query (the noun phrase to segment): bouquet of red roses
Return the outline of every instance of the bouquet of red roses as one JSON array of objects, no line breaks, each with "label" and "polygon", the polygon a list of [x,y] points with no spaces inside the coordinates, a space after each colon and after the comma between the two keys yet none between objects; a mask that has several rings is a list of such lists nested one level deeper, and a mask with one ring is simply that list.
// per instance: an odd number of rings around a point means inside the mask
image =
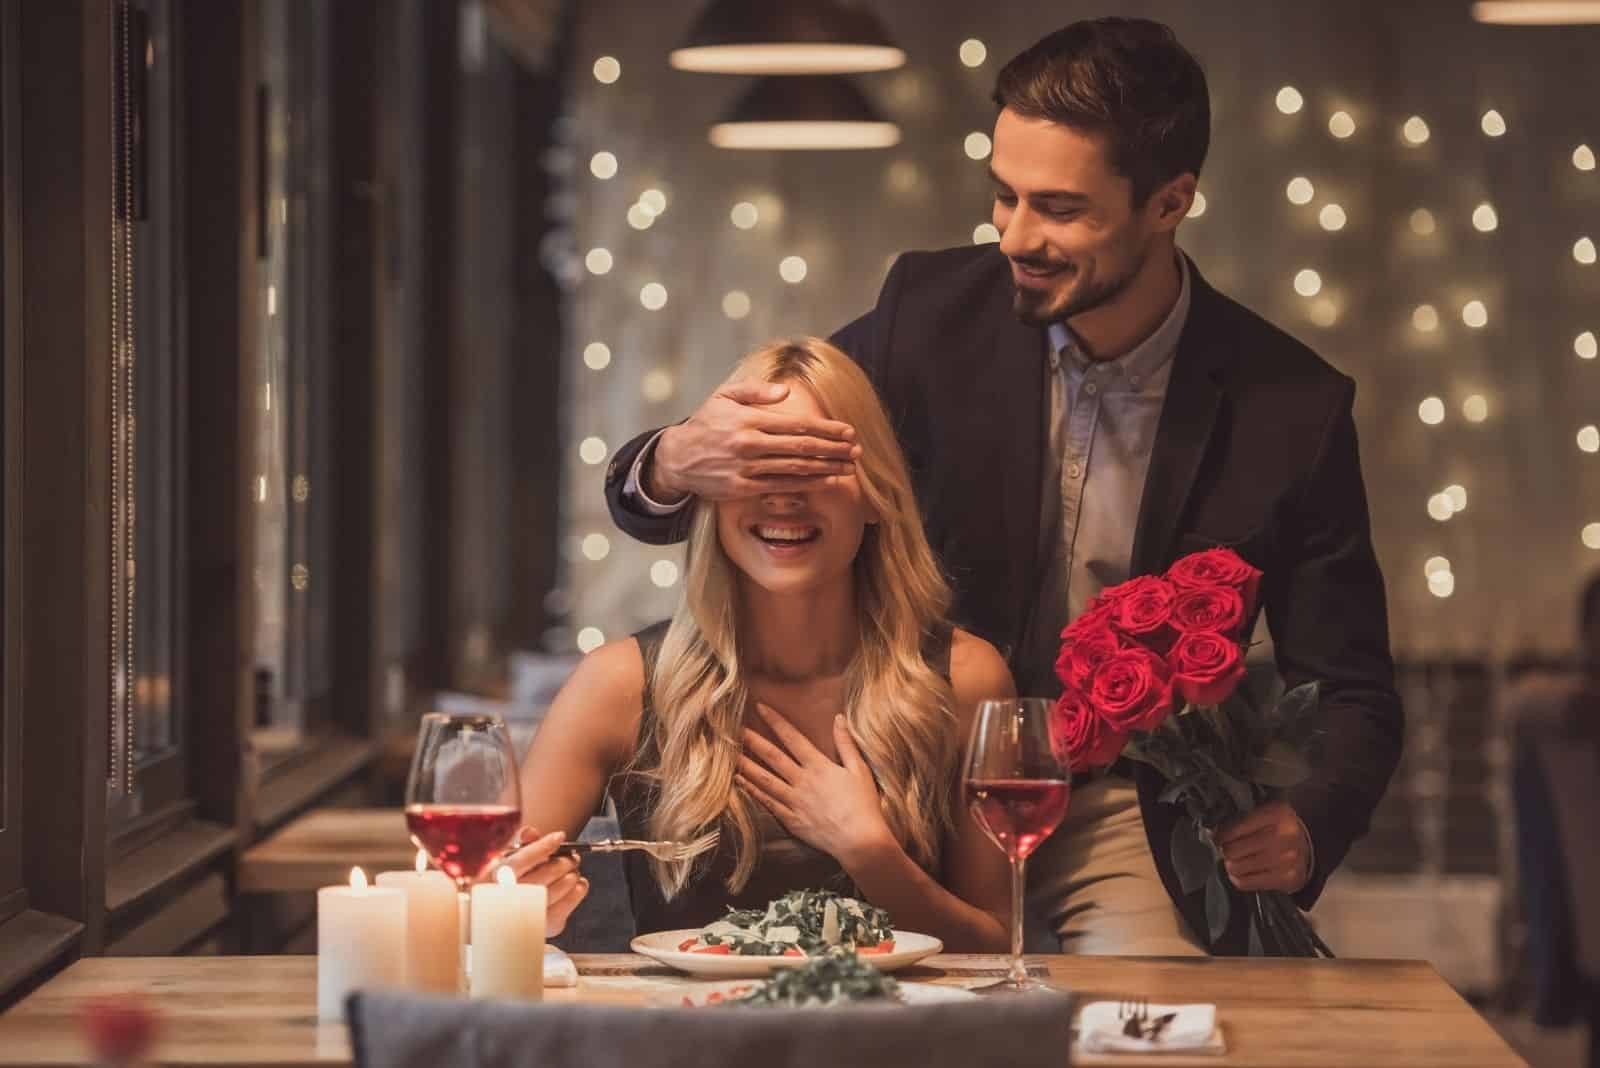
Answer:
[{"label": "bouquet of red roses", "polygon": [[[1167,782],[1160,800],[1185,805],[1188,817],[1175,824],[1171,851],[1175,870],[1186,894],[1204,888],[1207,923],[1214,943],[1229,925],[1232,897],[1212,834],[1278,792],[1309,776],[1319,687],[1315,681],[1261,700],[1244,687],[1246,627],[1253,618],[1261,573],[1229,549],[1219,548],[1182,557],[1162,576],[1141,576],[1106,590],[1064,630],[1056,671],[1064,687],[1052,717],[1053,740],[1074,770],[1104,768],[1122,756],[1153,766]],[[1333,956],[1289,897],[1281,892],[1250,893],[1250,951],[1254,955]]]}]

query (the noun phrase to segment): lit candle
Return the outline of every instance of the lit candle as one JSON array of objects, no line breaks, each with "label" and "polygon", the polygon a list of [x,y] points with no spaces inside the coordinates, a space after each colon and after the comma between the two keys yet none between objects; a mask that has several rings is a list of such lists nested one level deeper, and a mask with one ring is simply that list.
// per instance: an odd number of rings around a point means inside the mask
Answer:
[{"label": "lit candle", "polygon": [[345,996],[354,990],[403,987],[405,981],[407,912],[405,892],[391,887],[369,887],[363,870],[354,868],[349,885],[319,888],[317,901],[318,961],[318,1016],[325,1020],[343,1019]]},{"label": "lit candle", "polygon": [[470,913],[472,949],[470,991],[472,997],[517,997],[535,1000],[542,998],[546,889],[543,885],[519,885],[511,868],[503,866],[497,871],[495,883],[473,886]]},{"label": "lit candle", "polygon": [[406,950],[406,985],[408,989],[428,992],[453,993],[459,989],[460,952],[460,926],[454,881],[442,871],[427,871],[427,855],[419,850],[415,872],[397,871],[380,873],[376,880],[378,887],[394,887],[405,894],[407,919]]}]

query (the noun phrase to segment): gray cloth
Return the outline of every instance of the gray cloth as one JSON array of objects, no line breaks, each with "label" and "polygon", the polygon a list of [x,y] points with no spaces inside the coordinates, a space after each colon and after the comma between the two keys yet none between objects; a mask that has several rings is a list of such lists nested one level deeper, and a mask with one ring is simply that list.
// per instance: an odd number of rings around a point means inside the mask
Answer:
[{"label": "gray cloth", "polygon": [[1051,698],[1061,691],[1052,669],[1059,651],[1060,631],[1103,589],[1129,579],[1134,538],[1148,468],[1174,356],[1188,316],[1190,291],[1188,263],[1179,253],[1180,294],[1164,321],[1152,334],[1126,354],[1111,360],[1091,360],[1066,325],[1058,322],[1048,328],[1051,377],[1040,531],[1041,558],[1048,563],[1021,656],[1016,658],[1019,693]]},{"label": "gray cloth", "polygon": [[357,1068],[653,1068],[657,1066],[759,1066],[763,1068],[866,1068],[906,1064],[932,1068],[1061,1068],[1068,1063],[1070,998],[1054,994],[990,997],[968,1002],[906,1007],[845,1007],[826,1009],[652,1008],[589,1004],[482,1001],[385,992],[353,994],[346,1005]]}]

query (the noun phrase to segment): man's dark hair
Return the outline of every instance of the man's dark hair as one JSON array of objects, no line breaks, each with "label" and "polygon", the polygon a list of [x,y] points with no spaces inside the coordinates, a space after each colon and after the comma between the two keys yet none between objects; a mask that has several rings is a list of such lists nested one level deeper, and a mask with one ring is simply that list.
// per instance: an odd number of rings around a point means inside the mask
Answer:
[{"label": "man's dark hair", "polygon": [[1209,94],[1203,68],[1166,25],[1151,20],[1111,17],[1077,22],[1045,37],[1009,61],[998,75],[993,97],[996,104],[1025,117],[1043,119],[1102,137],[1113,169],[1131,181],[1133,205],[1142,206],[1156,189],[1183,173],[1199,174],[1209,146],[1210,120]]}]

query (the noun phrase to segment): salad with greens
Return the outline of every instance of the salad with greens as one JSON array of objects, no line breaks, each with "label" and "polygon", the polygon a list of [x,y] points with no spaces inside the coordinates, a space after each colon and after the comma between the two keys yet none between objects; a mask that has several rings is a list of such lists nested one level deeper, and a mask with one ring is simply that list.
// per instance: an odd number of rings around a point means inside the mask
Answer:
[{"label": "salad with greens", "polygon": [[729,1000],[726,1004],[763,1007],[777,1006],[788,1007],[827,1006],[841,1003],[886,1000],[901,1001],[900,984],[857,957],[856,953],[845,949],[834,949],[795,968],[782,970],[749,994]]},{"label": "salad with greens", "polygon": [[799,890],[772,901],[765,910],[729,910],[727,916],[703,928],[697,936],[680,944],[680,951],[721,955],[817,957],[837,948],[868,954],[884,954],[894,952],[894,935],[887,912],[859,900],[823,890]]}]

